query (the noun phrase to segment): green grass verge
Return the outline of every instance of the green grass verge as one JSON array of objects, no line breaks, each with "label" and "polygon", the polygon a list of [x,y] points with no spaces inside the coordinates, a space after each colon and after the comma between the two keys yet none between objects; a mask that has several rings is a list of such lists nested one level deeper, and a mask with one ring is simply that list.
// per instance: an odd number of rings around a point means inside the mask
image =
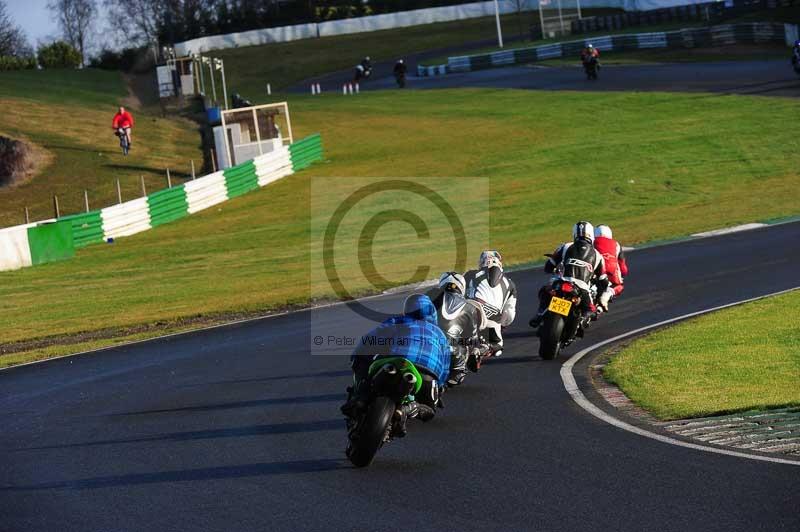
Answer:
[{"label": "green grass verge", "polygon": [[[321,131],[328,161],[265,188],[187,218],[135,236],[81,250],[74,260],[0,274],[0,345],[38,337],[230,312],[255,313],[333,295],[329,285],[310,276],[311,224],[322,223],[310,210],[312,179],[342,176],[486,177],[492,190],[488,210],[478,217],[489,222],[488,245],[502,249],[510,265],[535,261],[567,237],[573,221],[584,218],[611,224],[625,244],[668,238],[750,221],[798,214],[800,195],[795,157],[798,149],[800,101],[780,98],[644,93],[552,93],[509,90],[446,90],[365,92],[357,98],[294,96],[290,104],[297,137]],[[404,279],[405,269],[430,256],[410,253],[407,240],[384,239],[382,266],[399,262],[391,257],[404,256],[389,279]],[[344,185],[334,178],[327,183],[333,196]],[[372,288],[364,279],[353,286],[359,293]]]},{"label": "green grass verge", "polygon": [[202,163],[202,154],[197,126],[184,119],[166,119],[156,115],[133,111],[136,122],[133,134],[133,149],[128,157],[123,157],[111,128],[111,120],[118,106],[128,93],[119,73],[90,69],[0,72],[0,134],[28,140],[41,147],[42,163],[36,176],[19,186],[0,188],[0,228],[25,222],[24,209],[28,207],[32,221],[53,217],[52,196],[57,194],[62,215],[84,210],[84,190],[88,190],[91,209],[109,206],[117,202],[116,179],[120,179],[123,201],[141,196],[140,178],[144,177],[148,193],[166,187],[165,169],[169,167],[176,182],[190,174],[190,159],[199,167]]},{"label": "green grass verge", "polygon": [[637,340],[617,354],[605,368],[605,377],[616,384],[638,405],[664,420],[678,419],[800,404],[800,331],[793,319],[785,319],[786,312],[800,304],[800,290],[713,313],[657,332]]},{"label": "green grass verge", "polygon": [[63,344],[56,344],[36,349],[7,354],[0,356],[0,369],[43,360],[112,347],[128,343],[146,340],[169,334],[190,330],[192,327],[165,327],[158,330],[127,335],[123,335],[110,338]]}]

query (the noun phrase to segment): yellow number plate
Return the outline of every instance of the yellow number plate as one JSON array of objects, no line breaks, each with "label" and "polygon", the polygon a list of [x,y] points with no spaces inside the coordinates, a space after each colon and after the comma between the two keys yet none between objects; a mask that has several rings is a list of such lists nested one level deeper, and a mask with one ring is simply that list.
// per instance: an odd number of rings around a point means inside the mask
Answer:
[{"label": "yellow number plate", "polygon": [[568,300],[556,297],[552,297],[551,301],[549,305],[548,310],[564,316],[568,316],[572,305],[572,303]]}]

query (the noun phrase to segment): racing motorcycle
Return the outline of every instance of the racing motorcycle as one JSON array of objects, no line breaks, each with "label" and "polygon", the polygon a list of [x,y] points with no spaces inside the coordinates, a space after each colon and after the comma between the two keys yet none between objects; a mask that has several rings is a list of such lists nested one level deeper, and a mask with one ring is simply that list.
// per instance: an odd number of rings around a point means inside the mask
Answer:
[{"label": "racing motorcycle", "polygon": [[355,67],[354,78],[354,82],[358,82],[363,81],[367,79],[371,76],[372,68],[360,64]]},{"label": "racing motorcycle", "polygon": [[413,395],[418,393],[422,385],[422,375],[412,362],[399,357],[377,359],[369,367],[369,397],[366,407],[352,417],[347,417],[347,425],[349,442],[346,452],[348,458],[355,467],[365,467],[369,465],[380,448],[394,438],[406,436],[405,424],[408,418],[414,417],[417,406]]},{"label": "racing motorcycle", "polygon": [[540,340],[539,353],[540,357],[545,360],[551,360],[557,357],[561,349],[571,344],[578,337],[582,337],[591,320],[591,316],[585,316],[581,309],[581,297],[582,289],[571,282],[560,277],[555,277],[546,292],[551,298],[538,330],[538,335]]},{"label": "racing motorcycle", "polygon": [[597,80],[598,76],[599,65],[598,60],[596,57],[590,55],[590,56],[583,61],[583,64],[588,80]]},{"label": "racing motorcycle", "polygon": [[405,73],[396,73],[395,76],[396,82],[398,86],[398,88],[405,88],[406,84],[406,77]]}]

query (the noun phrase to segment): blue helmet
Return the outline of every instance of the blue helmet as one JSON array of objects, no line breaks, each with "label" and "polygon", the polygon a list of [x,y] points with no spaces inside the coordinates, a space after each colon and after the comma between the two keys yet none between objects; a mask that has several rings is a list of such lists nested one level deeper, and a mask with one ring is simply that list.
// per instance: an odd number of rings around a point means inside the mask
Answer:
[{"label": "blue helmet", "polygon": [[433,324],[437,324],[438,318],[436,309],[432,301],[427,295],[421,294],[412,294],[405,299],[404,306],[404,315],[417,320],[423,320]]}]

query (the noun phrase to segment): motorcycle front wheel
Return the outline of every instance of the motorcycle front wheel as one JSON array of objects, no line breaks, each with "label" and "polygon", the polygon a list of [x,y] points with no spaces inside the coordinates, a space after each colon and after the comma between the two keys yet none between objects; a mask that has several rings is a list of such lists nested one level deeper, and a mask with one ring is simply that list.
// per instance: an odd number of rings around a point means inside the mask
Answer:
[{"label": "motorcycle front wheel", "polygon": [[539,336],[540,340],[539,353],[540,357],[545,360],[551,360],[557,357],[561,346],[561,339],[564,327],[564,318],[561,316],[552,312],[548,312],[545,316],[542,324],[539,329]]},{"label": "motorcycle front wheel", "polygon": [[351,435],[347,453],[348,458],[355,467],[367,467],[371,462],[383,443],[384,437],[391,422],[396,408],[394,401],[381,395],[373,401],[355,433]]}]

